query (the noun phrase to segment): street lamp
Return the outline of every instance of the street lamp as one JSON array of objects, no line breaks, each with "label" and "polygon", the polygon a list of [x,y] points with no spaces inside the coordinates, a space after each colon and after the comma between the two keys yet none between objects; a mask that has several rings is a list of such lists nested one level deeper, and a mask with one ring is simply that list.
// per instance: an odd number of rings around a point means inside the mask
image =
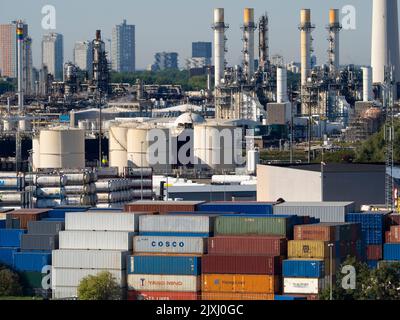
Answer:
[{"label": "street lamp", "polygon": [[329,243],[328,245],[330,253],[330,275],[329,279],[330,285],[330,300],[333,300],[333,251],[334,243]]}]

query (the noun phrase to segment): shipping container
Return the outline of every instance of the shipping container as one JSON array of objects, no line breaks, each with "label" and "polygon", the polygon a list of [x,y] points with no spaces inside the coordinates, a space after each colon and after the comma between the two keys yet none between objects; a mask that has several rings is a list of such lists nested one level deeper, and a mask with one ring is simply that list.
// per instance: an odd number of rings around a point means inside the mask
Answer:
[{"label": "shipping container", "polygon": [[262,293],[239,293],[219,292],[202,292],[201,296],[201,300],[206,300],[211,301],[215,300],[224,301],[250,301],[254,300],[269,301],[274,300],[274,294]]},{"label": "shipping container", "polygon": [[282,268],[282,257],[276,256],[251,256],[245,255],[241,256],[233,255],[206,255],[202,257],[202,273],[213,274],[247,274],[252,275],[256,274],[275,275],[281,274]]},{"label": "shipping container", "polygon": [[58,287],[52,286],[52,297],[54,300],[71,299],[76,299],[78,296],[78,288],[76,287]]},{"label": "shipping container", "polygon": [[13,247],[9,248],[5,247],[0,247],[0,264],[2,264],[12,267],[14,263],[14,261],[13,257],[14,253],[18,252],[18,248]]},{"label": "shipping container", "polygon": [[289,295],[275,295],[274,298],[275,301],[292,301],[303,300],[307,300],[306,297],[295,296]]},{"label": "shipping container", "polygon": [[387,219],[388,214],[387,213],[377,212],[364,212],[360,213],[350,213],[346,214],[346,222],[361,223],[361,226],[363,230],[368,229],[383,230],[385,226]]},{"label": "shipping container", "polygon": [[142,255],[137,256],[130,256],[128,260],[128,265],[127,270],[128,274],[144,274],[167,275],[201,275],[201,258],[192,256],[160,256]]},{"label": "shipping container", "polygon": [[293,240],[288,242],[288,259],[295,258],[306,258],[325,259],[329,257],[330,251],[328,246],[329,242],[325,241],[305,240]]},{"label": "shipping container", "polygon": [[144,214],[136,213],[104,212],[92,212],[70,212],[66,214],[65,223],[65,230],[80,230],[103,231],[125,231],[134,232],[138,231],[139,221],[139,217]]},{"label": "shipping container", "polygon": [[320,224],[304,225],[294,226],[294,240],[317,240],[334,242],[335,241],[355,241],[361,238],[361,225],[352,223],[318,223]]},{"label": "shipping container", "polygon": [[16,210],[9,213],[7,213],[7,216],[14,218],[20,219],[20,228],[23,229],[27,229],[29,220],[30,221],[37,221],[42,219],[43,218],[47,217],[47,216],[49,209],[19,209],[21,210]]},{"label": "shipping container", "polygon": [[135,253],[146,253],[187,254],[202,254],[207,252],[207,239],[199,237],[174,237],[152,236],[134,236],[133,251]]},{"label": "shipping container", "polygon": [[326,273],[326,267],[325,269],[326,260],[308,259],[310,260],[289,259],[291,260],[283,260],[283,268],[282,273],[283,277],[287,277],[314,278],[320,278],[325,277]]},{"label": "shipping container", "polygon": [[126,270],[127,256],[129,255],[129,251],[96,250],[72,250],[64,249],[62,250],[56,250],[52,251],[52,265],[57,268],[86,269],[96,269],[119,270]]},{"label": "shipping container", "polygon": [[279,276],[263,275],[254,275],[232,274],[202,274],[202,292],[212,292],[219,293],[217,292],[238,293],[267,293],[269,294],[278,293],[280,289]]},{"label": "shipping container", "polygon": [[[81,280],[86,277],[90,275],[95,276],[104,271],[100,269],[79,269],[59,268],[55,268],[53,265],[51,274],[52,276],[52,287],[75,287],[79,286]],[[115,279],[118,285],[122,288],[126,287],[126,274],[125,270],[107,270]]]},{"label": "shipping container", "polygon": [[25,230],[15,229],[0,229],[0,247],[20,247],[21,245],[21,239],[22,235],[26,232]]},{"label": "shipping container", "polygon": [[142,201],[138,201],[127,204],[123,207],[126,212],[158,212],[161,214],[172,212],[191,212],[198,211],[198,206],[205,202],[201,201],[150,201],[144,200]]},{"label": "shipping container", "polygon": [[178,292],[196,292],[200,291],[201,285],[201,280],[200,276],[188,276],[166,275],[148,275],[128,274],[127,278],[129,290],[144,291],[155,291]]},{"label": "shipping container", "polygon": [[400,261],[400,244],[384,244],[383,252],[384,254],[384,260],[393,261]]},{"label": "shipping container", "polygon": [[366,247],[367,255],[367,259],[370,260],[381,260],[383,257],[383,249],[382,245],[369,245],[367,246]]},{"label": "shipping container", "polygon": [[198,300],[201,295],[199,294],[201,293],[193,292],[168,292],[148,291],[128,291],[127,298],[129,300],[167,300],[176,301],[183,300],[187,301],[192,300]]},{"label": "shipping container", "polygon": [[218,235],[276,235],[286,237],[292,236],[294,221],[293,217],[264,216],[248,215],[234,215],[232,216],[221,216],[216,218],[215,227],[215,234]]},{"label": "shipping container", "polygon": [[276,204],[273,208],[274,214],[282,215],[289,215],[308,216],[316,218],[320,220],[320,222],[346,222],[345,217],[347,213],[355,212],[355,202],[284,202],[286,203]]},{"label": "shipping container", "polygon": [[139,229],[141,234],[144,232],[155,232],[190,233],[202,233],[208,234],[213,232],[215,217],[196,215],[197,216],[189,215],[144,215],[139,217]]},{"label": "shipping container", "polygon": [[0,219],[0,229],[2,229],[6,228],[6,219]]},{"label": "shipping container", "polygon": [[280,236],[269,236],[251,237],[229,236],[220,236],[208,239],[208,254],[222,254],[253,255],[270,255],[283,256],[287,255],[287,239]]},{"label": "shipping container", "polygon": [[400,243],[400,226],[391,226],[390,229],[390,238],[392,242],[396,243]]},{"label": "shipping container", "polygon": [[59,232],[64,230],[64,222],[60,221],[51,221],[45,220],[47,221],[29,221],[28,224],[28,234],[47,235],[57,235]]},{"label": "shipping container", "polygon": [[329,284],[328,278],[286,278],[286,276],[283,280],[284,293],[291,294],[318,294],[322,292]]},{"label": "shipping container", "polygon": [[378,264],[379,260],[367,260],[367,264],[370,269],[376,269],[378,268]]},{"label": "shipping container", "polygon": [[388,232],[385,232],[385,243],[390,243],[394,242],[392,238],[392,235],[390,231],[386,231]]},{"label": "shipping container", "polygon": [[46,289],[51,286],[51,275],[49,275],[39,272],[33,272],[25,271],[19,273],[20,278],[23,285],[26,290],[26,288],[35,289]]},{"label": "shipping container", "polygon": [[42,272],[44,266],[45,267],[51,265],[51,253],[31,252],[15,252],[14,255],[14,268],[18,271],[29,271]]},{"label": "shipping container", "polygon": [[264,202],[249,202],[235,201],[233,202],[214,202],[204,203],[198,206],[198,210],[201,212],[216,212],[220,213],[237,212],[243,214],[248,214],[273,215],[273,207],[274,203]]},{"label": "shipping container", "polygon": [[382,230],[372,229],[365,229],[363,230],[362,231],[362,238],[364,242],[368,245],[372,245],[377,244],[375,245],[382,244],[383,244],[384,235],[384,231],[381,229]]},{"label": "shipping container", "polygon": [[58,249],[59,242],[58,235],[50,235],[44,234],[46,235],[34,234],[23,234],[21,240],[21,251],[49,251],[53,250]]},{"label": "shipping container", "polygon": [[134,233],[130,232],[102,231],[61,231],[59,234],[59,249],[78,249],[101,250],[122,250],[120,251],[132,250],[133,240]]}]

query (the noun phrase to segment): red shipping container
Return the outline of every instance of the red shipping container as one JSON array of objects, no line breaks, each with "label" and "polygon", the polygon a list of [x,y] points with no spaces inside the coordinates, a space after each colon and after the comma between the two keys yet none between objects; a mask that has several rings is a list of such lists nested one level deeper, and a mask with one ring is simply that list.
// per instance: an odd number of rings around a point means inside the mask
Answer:
[{"label": "red shipping container", "polygon": [[383,258],[383,250],[382,245],[368,245],[367,248],[367,260],[382,260]]},{"label": "red shipping container", "polygon": [[385,243],[390,243],[392,242],[392,238],[391,233],[390,231],[386,231],[385,234]]},{"label": "red shipping container", "polygon": [[221,236],[219,237],[209,238],[208,243],[208,254],[225,255],[223,254],[248,255],[258,255],[281,256],[287,256],[287,239],[279,236],[255,237],[226,236]]},{"label": "red shipping container", "polygon": [[20,220],[20,229],[27,229],[28,222],[31,221],[37,221],[42,219],[43,218],[47,217],[47,213],[51,210],[49,209],[19,209],[21,210],[16,210],[6,214],[9,215],[13,218],[16,218]]},{"label": "red shipping container", "polygon": [[316,224],[314,225],[298,225],[294,227],[294,240],[311,240],[332,241],[336,241],[336,226],[332,225],[324,225]]},{"label": "red shipping container", "polygon": [[193,212],[197,211],[197,206],[204,202],[198,201],[138,201],[134,202],[124,205],[124,212],[159,212],[159,214],[166,214],[170,212]]},{"label": "red shipping container", "polygon": [[391,242],[395,242],[396,243],[400,242],[400,226],[391,226],[390,231]]},{"label": "red shipping container", "polygon": [[390,214],[389,216],[388,214],[386,220],[389,227],[392,226],[396,226],[400,225],[400,214]]},{"label": "red shipping container", "polygon": [[263,274],[266,275],[280,275],[282,271],[282,262],[283,258],[279,256],[253,256],[217,255],[206,255],[202,257],[202,274],[234,274],[257,275]]},{"label": "red shipping container", "polygon": [[127,298],[127,300],[170,300],[174,301],[181,300],[200,300],[201,295],[199,294],[201,293],[191,292],[160,292],[140,291],[142,292],[136,291],[128,291]]}]

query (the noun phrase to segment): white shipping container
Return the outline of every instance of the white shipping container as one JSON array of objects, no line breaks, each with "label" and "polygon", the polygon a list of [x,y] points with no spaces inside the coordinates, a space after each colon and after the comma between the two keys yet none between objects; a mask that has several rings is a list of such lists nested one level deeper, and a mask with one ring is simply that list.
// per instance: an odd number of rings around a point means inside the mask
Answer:
[{"label": "white shipping container", "polygon": [[179,292],[196,292],[200,291],[201,287],[201,276],[188,276],[166,275],[155,275],[133,274],[129,274],[127,278],[128,282],[128,290],[147,291]]},{"label": "white shipping container", "polygon": [[[81,280],[86,277],[90,275],[94,276],[100,273],[106,271],[99,269],[76,269],[58,268],[52,267],[52,287],[75,287],[79,286]],[[106,270],[111,273],[120,287],[122,288],[126,287],[126,274],[125,270]]]},{"label": "white shipping container", "polygon": [[284,278],[284,294],[319,294],[323,290],[329,285],[329,278],[325,277],[326,278]]},{"label": "white shipping container", "polygon": [[132,249],[133,239],[134,233],[130,232],[101,231],[61,231],[59,234],[59,249],[78,249],[101,250],[119,250],[124,251]]},{"label": "white shipping container", "polygon": [[104,231],[125,231],[134,232],[138,231],[139,223],[139,217],[141,214],[134,213],[112,212],[113,213],[105,212],[87,212],[81,213],[74,212],[66,213],[65,222],[65,230],[81,230]]},{"label": "white shipping container", "polygon": [[76,287],[54,287],[53,285],[52,290],[52,298],[55,299],[64,299],[77,298],[78,294],[78,288]]},{"label": "white shipping container", "polygon": [[198,237],[179,237],[157,236],[134,236],[133,251],[135,253],[163,253],[186,254],[202,254],[206,252],[207,246],[207,239]]},{"label": "white shipping container", "polygon": [[201,233],[209,233],[213,231],[215,217],[202,215],[144,215],[139,218],[139,228],[140,232],[176,232]]},{"label": "white shipping container", "polygon": [[52,250],[52,264],[54,268],[92,269],[126,270],[126,257],[131,253],[128,251],[96,250],[67,250]]}]

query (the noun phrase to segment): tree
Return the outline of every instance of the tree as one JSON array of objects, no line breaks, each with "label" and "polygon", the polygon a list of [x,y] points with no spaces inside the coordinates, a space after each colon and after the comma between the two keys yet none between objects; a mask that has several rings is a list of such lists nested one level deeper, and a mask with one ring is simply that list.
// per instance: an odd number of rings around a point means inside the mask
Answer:
[{"label": "tree", "polygon": [[81,280],[78,289],[78,300],[117,300],[121,299],[121,289],[118,285],[115,279],[111,273],[107,271],[104,271],[94,276],[90,275],[86,277]]},{"label": "tree", "polygon": [[20,296],[22,293],[22,287],[19,280],[19,276],[14,272],[4,266],[0,265],[0,296]]}]

